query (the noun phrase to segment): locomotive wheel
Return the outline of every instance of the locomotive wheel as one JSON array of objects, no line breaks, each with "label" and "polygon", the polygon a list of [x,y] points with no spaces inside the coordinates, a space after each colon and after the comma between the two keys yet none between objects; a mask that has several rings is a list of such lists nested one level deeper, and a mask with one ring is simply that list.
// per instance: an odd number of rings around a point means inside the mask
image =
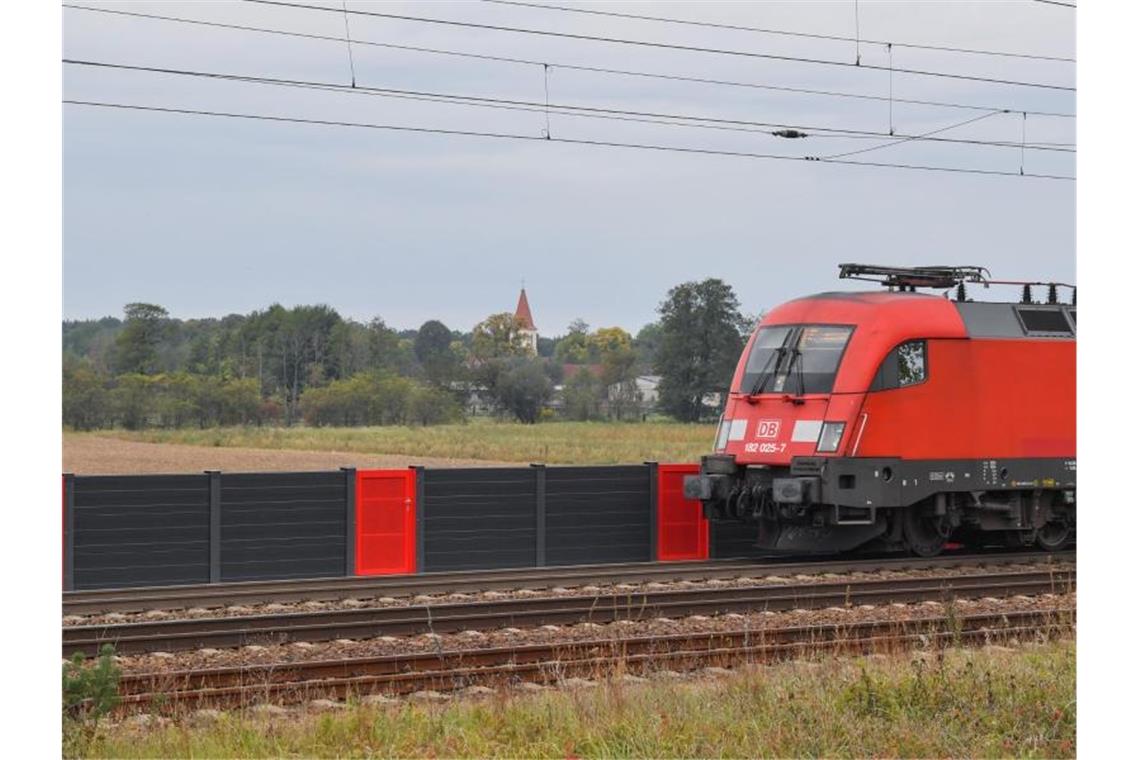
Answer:
[{"label": "locomotive wheel", "polygon": [[922,505],[917,504],[905,509],[902,521],[903,537],[908,548],[916,555],[922,557],[934,557],[941,553],[952,530],[951,526],[944,516],[927,515],[923,513]]},{"label": "locomotive wheel", "polygon": [[1063,522],[1049,522],[1037,531],[1035,540],[1038,547],[1046,551],[1058,551],[1066,547],[1070,542],[1072,535],[1072,531],[1069,525]]}]

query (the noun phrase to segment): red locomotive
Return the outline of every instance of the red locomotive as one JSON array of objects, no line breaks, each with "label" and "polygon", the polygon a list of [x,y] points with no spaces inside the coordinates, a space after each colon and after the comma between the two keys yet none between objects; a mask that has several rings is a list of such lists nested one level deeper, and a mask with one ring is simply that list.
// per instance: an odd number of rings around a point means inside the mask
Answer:
[{"label": "red locomotive", "polygon": [[[836,552],[867,545],[906,549],[923,556],[936,555],[951,540],[976,544],[987,538],[1057,550],[1075,539],[1076,437],[1075,378],[1076,288],[1069,305],[1057,302],[1058,283],[995,282],[982,267],[903,268],[842,264],[839,277],[879,281],[887,291],[823,293],[791,301],[769,312],[759,323],[737,366],[718,430],[714,454],[702,458],[700,474],[685,479],[686,496],[701,499],[709,519],[738,519],[758,522],[758,548],[792,552]],[[1021,303],[975,302],[966,298],[966,283],[1023,285]],[[1032,286],[1048,288],[1044,303],[1034,303]],[[917,293],[919,287],[947,290],[942,296]]]}]

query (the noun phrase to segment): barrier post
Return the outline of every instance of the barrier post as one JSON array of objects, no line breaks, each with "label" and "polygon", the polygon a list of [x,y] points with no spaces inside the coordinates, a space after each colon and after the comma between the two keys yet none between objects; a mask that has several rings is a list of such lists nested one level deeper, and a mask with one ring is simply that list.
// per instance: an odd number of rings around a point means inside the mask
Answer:
[{"label": "barrier post", "polygon": [[425,570],[424,564],[425,552],[425,518],[426,506],[424,497],[425,489],[424,476],[425,470],[424,466],[411,466],[415,479],[415,564],[415,574],[422,574]]},{"label": "barrier post", "polygon": [[658,463],[654,461],[645,462],[649,481],[649,521],[649,560],[655,562],[659,561],[659,549],[658,545],[659,535],[659,495],[658,472]]},{"label": "barrier post", "polygon": [[546,469],[545,464],[533,464],[529,465],[534,469],[536,480],[536,542],[535,563],[536,567],[543,567],[546,563]]},{"label": "barrier post", "polygon": [[209,524],[209,583],[217,583],[221,581],[221,471],[215,470],[207,470],[208,480]]},{"label": "barrier post", "polygon": [[74,591],[74,474],[66,472],[63,476],[63,555],[62,559],[63,575],[62,583],[64,591]]},{"label": "barrier post", "polygon": [[356,552],[357,544],[356,517],[357,510],[356,497],[356,467],[341,467],[345,480],[345,561],[344,576],[352,576],[356,574]]}]

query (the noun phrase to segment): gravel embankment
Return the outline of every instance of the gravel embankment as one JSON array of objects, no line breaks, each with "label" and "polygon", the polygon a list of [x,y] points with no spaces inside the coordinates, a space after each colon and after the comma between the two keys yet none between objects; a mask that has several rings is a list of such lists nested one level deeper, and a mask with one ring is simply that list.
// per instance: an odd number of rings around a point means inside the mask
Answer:
[{"label": "gravel embankment", "polygon": [[[866,605],[846,608],[834,607],[821,610],[794,610],[783,612],[758,612],[745,615],[732,613],[711,617],[696,615],[678,619],[628,620],[602,625],[590,623],[562,626],[549,625],[531,629],[506,628],[488,632],[466,631],[454,634],[427,634],[411,637],[382,636],[358,641],[341,640],[327,643],[298,643],[262,646],[258,645],[226,650],[204,649],[173,654],[163,652],[115,657],[125,673],[134,673],[201,668],[299,662],[330,659],[361,658],[395,654],[488,648],[686,633],[712,633],[748,629],[760,633],[765,630],[793,626],[816,626],[874,621],[896,621],[946,618],[948,606],[940,601],[918,604]],[[1064,610],[1075,608],[1076,593],[954,601],[954,613],[958,616],[1033,610]]]},{"label": "gravel embankment", "polygon": [[[617,595],[732,587],[743,588],[756,586],[825,584],[846,581],[857,582],[911,578],[982,575],[994,572],[993,567],[968,566],[955,568],[896,570],[869,572],[802,574],[781,576],[755,574],[727,579],[685,580],[665,582],[621,583],[535,589],[522,588],[514,590],[402,596],[385,596],[336,600],[238,605],[222,607],[66,616],[62,620],[64,626],[117,624],[133,622],[243,616],[376,608],[399,607],[516,599],[562,598],[580,596]],[[1029,572],[1052,569],[1058,573],[1075,570],[1073,563],[1002,565],[997,572]]]}]

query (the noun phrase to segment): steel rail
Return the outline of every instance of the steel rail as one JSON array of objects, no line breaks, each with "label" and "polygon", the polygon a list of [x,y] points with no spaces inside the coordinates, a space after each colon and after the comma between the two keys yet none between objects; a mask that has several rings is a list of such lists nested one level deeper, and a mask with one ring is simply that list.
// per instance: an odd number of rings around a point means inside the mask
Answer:
[{"label": "steel rail", "polygon": [[873,620],[844,625],[837,624],[621,638],[346,659],[129,674],[119,681],[123,707],[238,707],[265,700],[298,702],[318,697],[348,698],[370,693],[405,694],[425,689],[453,690],[472,685],[503,685],[523,681],[550,683],[574,676],[606,676],[617,668],[626,673],[647,673],[667,667],[686,669],[708,665],[772,662],[816,653],[859,654],[896,651],[917,646],[982,644],[1018,638],[1050,638],[1070,632],[1075,624],[1075,608],[1064,608],[901,620]]},{"label": "steel rail", "polygon": [[709,562],[637,563],[430,573],[411,576],[385,576],[274,580],[64,592],[63,615],[75,615],[181,609],[275,602],[330,601],[363,596],[411,596],[421,594],[465,592],[627,582],[672,581],[722,578],[757,572],[767,575],[959,567],[965,565],[1073,561],[1076,552],[1008,552],[950,555],[928,559],[904,557],[801,561],[724,559]]},{"label": "steel rail", "polygon": [[530,627],[549,624],[595,623],[760,610],[817,609],[826,607],[863,604],[910,603],[959,597],[1007,596],[1074,591],[1076,571],[1051,569],[1026,572],[1004,572],[879,580],[849,579],[835,582],[757,585],[661,591],[633,591],[622,593],[417,605],[229,617],[216,617],[63,627],[63,655],[67,657],[78,651],[93,656],[106,642],[114,645],[119,654],[288,643],[369,638],[384,635],[409,635],[495,629],[510,626]]}]

